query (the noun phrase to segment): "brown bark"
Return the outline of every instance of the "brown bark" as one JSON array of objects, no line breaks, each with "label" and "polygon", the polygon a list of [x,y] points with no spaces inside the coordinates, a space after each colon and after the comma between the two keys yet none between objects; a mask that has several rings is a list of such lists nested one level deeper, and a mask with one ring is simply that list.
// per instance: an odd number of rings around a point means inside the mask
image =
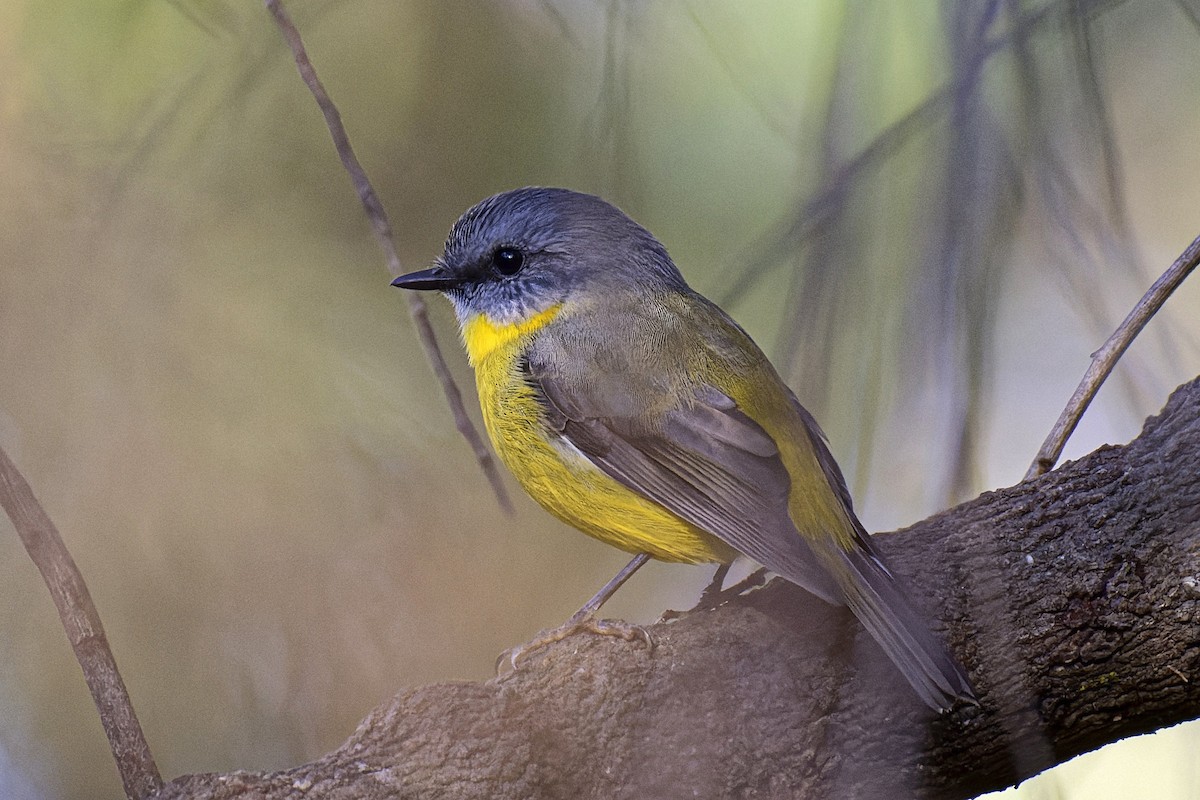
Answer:
[{"label": "brown bark", "polygon": [[658,647],[650,654],[638,643],[581,635],[550,647],[515,673],[485,683],[433,685],[405,691],[372,713],[343,747],[313,763],[282,772],[186,776],[164,787],[157,798],[640,798],[964,798],[1006,786],[1073,756],[1117,739],[1200,717],[1200,379],[1181,388],[1129,446],[1104,448],[1027,484],[989,493],[901,532],[878,538],[879,545],[931,615],[944,621],[947,635],[978,688],[982,705],[938,717],[924,707],[853,618],[780,581],[711,612],[694,613],[652,629]]}]

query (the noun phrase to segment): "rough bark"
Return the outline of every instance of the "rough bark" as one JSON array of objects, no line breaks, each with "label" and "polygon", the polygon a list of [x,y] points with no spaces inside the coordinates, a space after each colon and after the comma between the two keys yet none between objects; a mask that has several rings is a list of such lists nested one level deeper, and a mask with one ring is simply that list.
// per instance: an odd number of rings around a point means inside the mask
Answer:
[{"label": "rough bark", "polygon": [[719,608],[652,627],[657,647],[581,634],[553,646],[514,673],[489,682],[434,685],[405,691],[369,715],[342,748],[310,764],[281,772],[186,776],[167,785],[156,798],[574,798],[965,798],[1008,785],[1105,743],[1200,716],[1200,379],[1182,387],[1130,445],[1104,448],[1029,483],[990,493],[897,533],[878,537],[879,546],[933,617],[938,618],[980,693],[981,708],[965,707],[939,717],[926,709],[853,618],[780,581]]}]

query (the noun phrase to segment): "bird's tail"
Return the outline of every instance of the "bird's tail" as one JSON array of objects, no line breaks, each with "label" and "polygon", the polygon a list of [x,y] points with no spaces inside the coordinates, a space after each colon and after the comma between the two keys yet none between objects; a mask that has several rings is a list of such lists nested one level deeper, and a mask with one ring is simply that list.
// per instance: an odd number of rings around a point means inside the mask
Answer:
[{"label": "bird's tail", "polygon": [[860,540],[863,546],[849,551],[838,549],[835,556],[841,569],[834,569],[846,604],[899,669],[925,703],[936,710],[948,710],[958,701],[975,702],[975,693],[964,670],[940,639],[929,629],[924,616],[916,610],[890,572],[873,551],[869,541]]}]

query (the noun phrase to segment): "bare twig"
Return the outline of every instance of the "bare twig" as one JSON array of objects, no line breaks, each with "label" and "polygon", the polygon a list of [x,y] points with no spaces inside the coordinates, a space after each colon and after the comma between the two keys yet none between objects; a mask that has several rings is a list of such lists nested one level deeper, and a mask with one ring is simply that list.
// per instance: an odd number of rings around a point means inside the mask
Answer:
[{"label": "bare twig", "polygon": [[[273,16],[292,53],[299,72],[321,110],[339,156],[358,194],[377,240],[385,255],[390,273],[395,277],[404,271],[393,241],[393,234],[386,212],[353,149],[337,108],[327,93],[310,60],[298,31],[280,0],[266,0],[266,6]],[[440,383],[453,415],[457,429],[470,445],[502,508],[511,512],[512,505],[493,458],[467,413],[459,390],[454,381],[436,340],[423,299],[413,293],[406,293],[410,312],[426,355]]]},{"label": "bare twig", "polygon": [[1046,439],[1023,480],[1029,480],[1051,470],[1057,461],[1066,442],[1101,385],[1124,352],[1145,325],[1200,261],[1200,237],[1198,237],[1155,282],[1100,349],[1093,354],[1093,358],[1083,378]]},{"label": "bare twig", "polygon": [[137,800],[161,788],[163,783],[118,670],[99,617],[82,576],[55,527],[24,478],[4,451],[0,448],[0,504],[8,514],[29,555],[41,573],[55,603],[63,625],[96,705],[128,798]]}]

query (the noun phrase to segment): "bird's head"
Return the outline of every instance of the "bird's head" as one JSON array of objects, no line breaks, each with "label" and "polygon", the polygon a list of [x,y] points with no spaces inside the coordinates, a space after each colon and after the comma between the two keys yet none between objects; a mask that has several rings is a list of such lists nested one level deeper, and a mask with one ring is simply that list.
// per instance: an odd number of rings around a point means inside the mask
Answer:
[{"label": "bird's head", "polygon": [[679,290],[687,286],[660,241],[614,206],[597,197],[564,189],[529,187],[493,195],[469,209],[452,225],[443,252],[432,268],[398,277],[392,285],[406,289],[442,291],[451,301],[461,323],[481,314],[494,324],[516,324],[554,307],[603,292]]}]

